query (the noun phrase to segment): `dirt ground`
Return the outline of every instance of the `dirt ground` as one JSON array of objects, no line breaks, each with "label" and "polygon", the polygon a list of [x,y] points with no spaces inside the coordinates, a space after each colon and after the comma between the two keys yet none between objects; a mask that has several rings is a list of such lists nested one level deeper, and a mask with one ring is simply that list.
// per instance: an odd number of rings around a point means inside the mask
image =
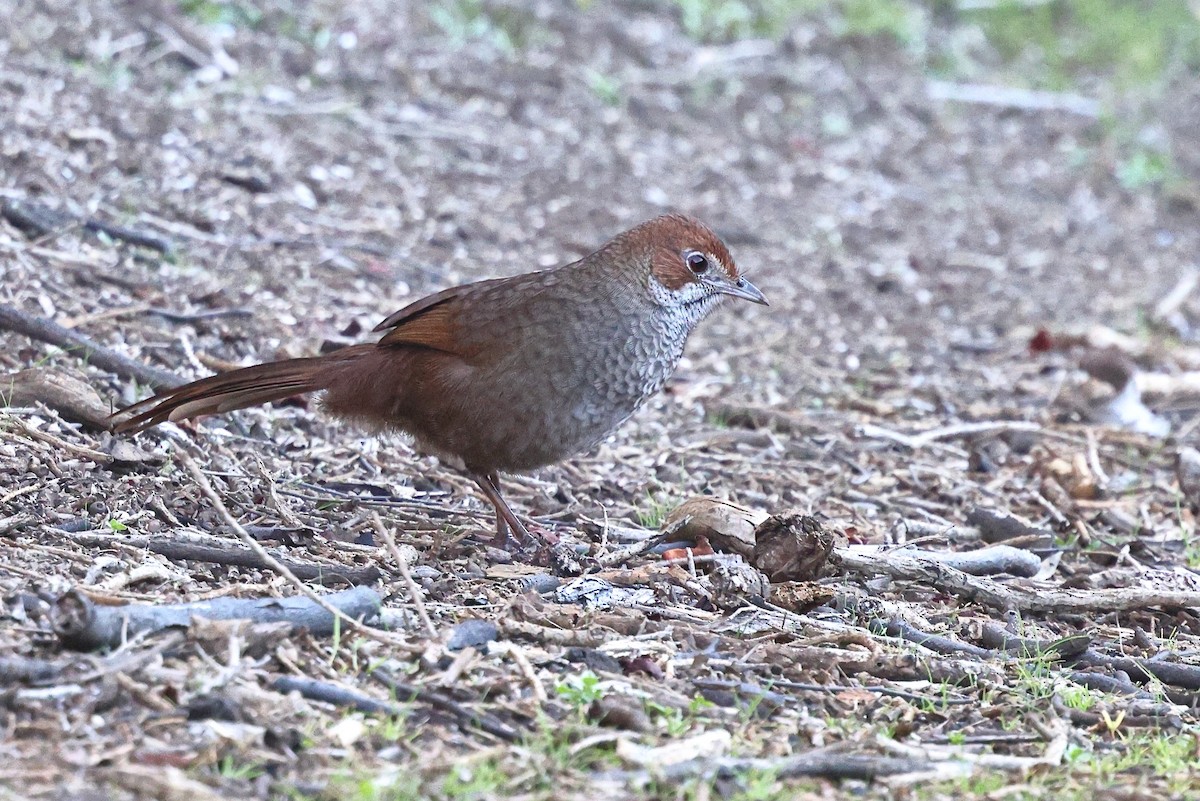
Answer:
[{"label": "dirt ground", "polygon": [[[809,514],[850,546],[919,542],[928,551],[966,551],[1001,540],[988,513],[1021,521],[1013,546],[1034,561],[1038,575],[968,578],[899,556],[889,569],[830,560],[808,605],[722,595],[705,563],[665,568],[655,552],[609,562],[600,594],[625,592],[610,609],[568,598],[573,579],[481,547],[491,515],[468,481],[395,438],[369,438],[296,402],[119,441],[33,393],[0,415],[0,798],[596,798],[1086,797],[1111,784],[1128,798],[1195,798],[1199,630],[1193,488],[1176,477],[1176,454],[1194,442],[1200,392],[1179,389],[1197,370],[1197,292],[1160,317],[1154,309],[1195,267],[1200,244],[1192,186],[1200,169],[1186,132],[1200,122],[1200,92],[1170,87],[1159,100],[1183,189],[1123,188],[1101,123],[1085,114],[933,100],[914,54],[885,36],[847,36],[830,13],[796,20],[781,39],[699,43],[684,32],[671,5],[651,3],[424,4],[68,2],[6,4],[0,47],[0,202],[59,210],[50,228],[0,219],[0,302],[85,335],[113,352],[185,377],[364,340],[377,321],[416,297],[449,285],[572,261],[622,229],[667,210],[689,212],[715,226],[772,306],[726,305],[702,326],[670,388],[596,451],[506,484],[516,509],[598,558],[649,535],[685,499],[704,494],[770,515]],[[273,569],[170,556],[158,543],[243,547],[186,466],[199,465],[228,511],[281,560],[322,568],[306,587],[351,570],[382,596],[387,635],[195,626],[88,653],[69,649],[53,625],[67,591],[101,606],[298,595]],[[146,386],[41,340],[0,330],[0,372],[80,377],[108,408],[146,396]],[[1106,367],[1163,378],[1145,397],[1166,438],[1111,422]],[[305,678],[395,705],[374,713],[287,691],[279,678]],[[396,533],[434,631],[422,621],[381,530]],[[168,244],[166,254],[119,231],[96,234],[83,220],[123,227]]]}]

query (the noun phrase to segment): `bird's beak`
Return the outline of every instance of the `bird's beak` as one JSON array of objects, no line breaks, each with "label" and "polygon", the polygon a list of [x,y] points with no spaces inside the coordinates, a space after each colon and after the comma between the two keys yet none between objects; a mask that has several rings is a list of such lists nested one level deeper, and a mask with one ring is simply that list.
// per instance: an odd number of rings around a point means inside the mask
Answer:
[{"label": "bird's beak", "polygon": [[769,304],[762,292],[748,280],[743,277],[731,280],[722,280],[714,282],[713,286],[718,292],[766,306]]}]

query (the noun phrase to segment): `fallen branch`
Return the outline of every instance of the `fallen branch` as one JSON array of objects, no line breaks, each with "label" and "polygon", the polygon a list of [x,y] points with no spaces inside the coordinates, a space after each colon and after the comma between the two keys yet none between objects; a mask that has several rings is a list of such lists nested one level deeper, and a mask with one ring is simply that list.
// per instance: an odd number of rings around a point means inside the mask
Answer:
[{"label": "fallen branch", "polygon": [[1020,636],[1011,634],[996,624],[985,623],[980,632],[980,640],[988,647],[1004,652],[1015,653],[1023,657],[1031,658],[1052,657],[1065,660],[1073,659],[1086,651],[1091,644],[1091,637],[1084,633],[1053,640],[1045,640]]},{"label": "fallen branch", "polygon": [[1073,671],[1065,674],[1068,679],[1075,683],[1087,688],[1114,695],[1125,695],[1144,700],[1150,700],[1154,698],[1153,694],[1139,688],[1131,682],[1125,679],[1094,672],[1082,671]]},{"label": "fallen branch", "polygon": [[776,689],[780,689],[831,694],[846,692],[872,692],[891,697],[896,697],[918,702],[945,705],[963,705],[976,703],[976,699],[965,697],[948,697],[941,695],[932,695],[910,692],[889,686],[864,684],[856,686],[845,685],[796,682],[782,679],[772,679],[771,686]]},{"label": "fallen branch", "polygon": [[967,523],[977,528],[983,541],[989,543],[998,543],[1015,540],[1023,540],[1037,542],[1048,540],[1049,544],[1053,544],[1054,534],[1048,531],[1034,527],[1010,515],[1000,514],[981,507],[976,507],[968,512],[966,518]]},{"label": "fallen branch", "polygon": [[0,687],[22,684],[31,685],[40,685],[48,683],[62,674],[69,667],[69,663],[58,663],[40,659],[15,657],[0,658]]},{"label": "fallen branch", "polygon": [[[981,659],[1004,659],[1006,655],[1014,653],[1022,657],[1038,657],[1052,654],[1065,664],[1107,668],[1129,674],[1135,681],[1148,682],[1155,679],[1165,684],[1192,689],[1200,689],[1200,667],[1186,664],[1103,655],[1089,647],[1090,638],[1083,635],[1071,636],[1055,640],[1043,640],[1012,635],[995,625],[985,624],[982,628],[980,638],[988,648],[984,648],[937,635],[927,634],[898,619],[885,623],[881,620],[872,621],[872,630],[885,630],[888,635],[902,638],[941,653],[965,653]],[[1153,696],[1124,679],[1102,674],[1076,670],[1062,673],[1071,681],[1086,687],[1111,694],[1132,696],[1149,701]],[[1186,702],[1181,698],[1173,699],[1178,703]]]},{"label": "fallen branch", "polygon": [[652,549],[659,540],[657,535],[644,540],[609,552],[596,557],[596,564],[602,568],[609,568],[623,563]]},{"label": "fallen branch", "polygon": [[[232,543],[208,545],[174,539],[164,539],[162,535],[148,536],[129,536],[104,532],[87,531],[74,533],[64,532],[64,536],[76,543],[90,547],[110,547],[117,545],[144,549],[174,561],[193,561],[255,569],[273,569],[272,565],[252,550],[236,547]],[[382,573],[376,566],[358,567],[277,560],[299,579],[325,585],[342,583],[354,586],[374,583],[382,579]]]},{"label": "fallen branch", "polygon": [[917,654],[884,650],[872,651],[799,646],[788,643],[782,643],[765,650],[769,657],[782,663],[804,665],[819,665],[837,670],[843,675],[865,674],[887,681],[927,681],[963,687],[974,686],[981,680],[1003,681],[1003,666],[998,663],[975,658],[967,659],[943,658]]},{"label": "fallen branch", "polygon": [[943,592],[967,599],[977,599],[990,606],[1004,610],[1015,608],[1016,596],[1002,585],[990,579],[973,577],[961,571],[924,558],[892,554],[866,554],[838,548],[830,562],[840,562],[845,568],[854,572],[872,575],[881,574],[897,578],[926,583]]},{"label": "fallen branch", "polygon": [[33,516],[25,513],[18,513],[0,518],[0,537],[33,521]]},{"label": "fallen branch", "polygon": [[171,244],[166,240],[156,235],[123,226],[107,223],[91,217],[83,221],[83,228],[98,233],[102,233],[111,238],[157,251],[163,254],[171,252]]},{"label": "fallen branch", "polygon": [[694,759],[669,765],[657,770],[617,771],[599,774],[596,780],[627,785],[642,785],[657,781],[677,784],[695,778],[731,778],[753,771],[767,772],[779,779],[805,776],[866,781],[886,776],[913,773],[924,773],[935,769],[934,763],[924,760],[861,754],[850,754],[823,749],[778,759],[742,758],[727,757]]},{"label": "fallen branch", "polygon": [[306,699],[331,704],[338,707],[351,709],[368,714],[380,714],[395,717],[407,717],[408,710],[398,704],[373,698],[363,693],[342,686],[307,678],[288,676],[281,676],[271,682],[270,687],[277,692],[285,694],[296,692]]},{"label": "fallen branch", "polygon": [[[30,440],[36,441],[50,446],[59,453],[65,453],[78,458],[86,459],[95,463],[105,465],[114,461],[113,457],[109,454],[79,445],[32,427],[19,418],[13,417],[8,421],[16,430]],[[11,441],[22,442],[20,437],[11,435],[6,432],[0,432],[0,438]]]},{"label": "fallen branch", "polygon": [[898,618],[888,621],[878,620],[872,621],[870,628],[875,631],[882,631],[888,636],[911,642],[941,654],[951,654],[960,653],[982,659],[990,659],[998,656],[993,651],[951,638],[925,632]]},{"label": "fallen branch", "polygon": [[653,548],[663,541],[672,539],[678,532],[688,524],[690,517],[682,516],[669,523],[659,532],[653,532],[646,538],[627,546],[599,556],[595,560],[597,565],[602,568],[609,568],[623,563]]},{"label": "fallen branch", "polygon": [[157,235],[105,222],[92,217],[81,218],[69,213],[26,200],[20,201],[10,200],[0,204],[0,215],[18,228],[30,235],[40,237],[77,225],[96,233],[101,233],[113,239],[148,248],[164,254],[171,252],[171,243]]},{"label": "fallen branch", "polygon": [[233,308],[213,309],[197,312],[183,312],[157,307],[150,307],[145,309],[145,313],[159,317],[169,322],[177,324],[188,324],[226,318],[252,318],[254,314],[253,310],[242,308]]},{"label": "fallen branch", "polygon": [[12,306],[0,304],[0,330],[8,330],[61,348],[67,352],[75,354],[92,364],[126,379],[135,380],[156,389],[172,388],[183,384],[183,380],[173,372],[141,363],[105,347],[94,340],[51,321],[23,312]]},{"label": "fallen branch", "polygon": [[[118,646],[134,635],[189,627],[196,617],[217,620],[247,619],[254,623],[287,623],[296,628],[304,628],[316,637],[327,636],[334,631],[336,615],[330,614],[326,608],[303,597],[242,599],[236,598],[219,598],[196,602],[166,605],[134,604],[119,607],[99,606],[77,589],[60,596],[52,610],[52,627],[65,646],[79,651]],[[355,621],[374,618],[383,602],[373,589],[359,587],[323,597],[326,605]]]},{"label": "fallen branch", "polygon": [[959,102],[1030,111],[1060,111],[1094,119],[1098,117],[1101,107],[1098,101],[1078,94],[1041,91],[1002,86],[948,82],[931,79],[926,86],[928,96],[934,100]]},{"label": "fallen branch", "polygon": [[1009,574],[1022,577],[1030,577],[1036,574],[1041,566],[1041,560],[1031,552],[1007,545],[995,545],[968,551],[936,551],[907,547],[884,549],[874,546],[851,546],[850,550],[860,554],[872,555],[880,559],[889,559],[895,556],[908,556],[932,561],[974,576]]},{"label": "fallen branch", "polygon": [[1039,432],[1043,429],[1039,424],[1026,421],[984,421],[986,422],[959,423],[915,434],[906,434],[872,424],[865,424],[858,427],[859,434],[869,438],[891,440],[914,450],[937,444],[942,440],[1008,431]]},{"label": "fallen branch", "polygon": [[941,746],[929,744],[910,744],[884,737],[877,737],[876,742],[882,749],[914,759],[925,759],[934,764],[950,761],[967,764],[968,768],[975,767],[986,769],[1023,772],[1042,766],[1057,766],[1061,764],[1068,744],[1069,727],[1063,721],[1055,721],[1048,725],[1038,724],[1035,720],[1034,725],[1049,742],[1043,755],[1039,757],[1028,757],[1005,754],[980,753],[958,746]]},{"label": "fallen branch", "polygon": [[391,531],[385,527],[381,518],[377,512],[372,511],[372,524],[376,531],[384,541],[394,560],[418,615],[430,636],[434,639],[440,639],[439,633],[428,613],[424,603],[424,594],[413,578],[410,572],[407,558],[400,550]]},{"label": "fallen branch", "polygon": [[1158,323],[1164,323],[1182,307],[1189,297],[1200,285],[1200,269],[1193,265],[1184,270],[1178,281],[1169,292],[1156,303],[1151,314],[1151,319]]},{"label": "fallen branch", "polygon": [[1104,666],[1115,670],[1124,671],[1133,681],[1146,682],[1156,679],[1164,684],[1180,687],[1190,690],[1200,690],[1200,666],[1181,663],[1129,657],[1119,657],[1106,655],[1089,648],[1076,658],[1075,665]]},{"label": "fallen branch", "polygon": [[1114,715],[1106,709],[1102,712],[1089,711],[1067,706],[1059,693],[1055,693],[1051,699],[1052,707],[1060,717],[1069,720],[1075,727],[1102,729],[1111,725],[1123,728],[1151,728],[1182,729],[1184,724],[1178,710],[1166,704],[1159,704],[1144,709],[1133,706],[1118,709]]},{"label": "fallen branch", "polygon": [[1060,590],[1021,588],[1014,588],[1018,596],[1016,610],[1027,611],[1068,613],[1079,612],[1117,612],[1140,611],[1153,606],[1169,609],[1200,609],[1200,592],[1163,590],[1135,587],[1098,590]]},{"label": "fallen branch", "polygon": [[1098,590],[1059,590],[1005,585],[985,577],[977,577],[929,559],[894,553],[870,555],[838,548],[831,561],[839,561],[847,570],[870,575],[884,575],[928,584],[938,590],[968,600],[975,600],[1002,611],[1043,612],[1065,613],[1099,611],[1105,612],[1143,610],[1147,607],[1157,606],[1169,609],[1200,609],[1200,592],[1164,590],[1135,587]]}]

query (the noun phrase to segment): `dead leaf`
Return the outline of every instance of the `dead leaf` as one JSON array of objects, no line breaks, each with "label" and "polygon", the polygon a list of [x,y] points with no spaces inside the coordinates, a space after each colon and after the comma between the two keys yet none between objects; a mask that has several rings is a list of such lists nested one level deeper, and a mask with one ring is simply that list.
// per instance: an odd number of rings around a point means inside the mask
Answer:
[{"label": "dead leaf", "polygon": [[755,548],[754,529],[769,516],[765,513],[750,509],[719,499],[706,496],[698,496],[685,501],[668,515],[664,529],[681,538],[697,541],[702,537],[706,538],[715,549],[739,554],[748,559]]},{"label": "dead leaf", "polygon": [[151,452],[138,447],[128,440],[113,437],[107,440],[102,447],[102,452],[110,456],[112,460],[112,465],[119,467],[132,467],[158,465],[165,461],[164,455]]},{"label": "dead leaf", "polygon": [[814,608],[828,603],[833,600],[835,594],[832,588],[813,582],[793,582],[789,581],[771,585],[769,600],[778,606],[798,614],[804,613]]}]

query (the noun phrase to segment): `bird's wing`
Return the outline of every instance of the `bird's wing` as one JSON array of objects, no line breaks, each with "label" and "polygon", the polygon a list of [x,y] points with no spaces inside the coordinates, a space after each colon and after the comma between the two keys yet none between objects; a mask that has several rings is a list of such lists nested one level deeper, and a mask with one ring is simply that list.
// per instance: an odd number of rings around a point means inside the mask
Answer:
[{"label": "bird's wing", "polygon": [[471,359],[495,344],[486,334],[497,320],[506,319],[511,333],[516,332],[524,319],[531,317],[531,307],[546,304],[544,293],[548,284],[547,273],[531,273],[514,277],[491,279],[450,288],[421,299],[393,313],[376,326],[374,332],[390,329],[377,344],[382,347],[404,345],[424,347],[458,355],[465,359]]},{"label": "bird's wing", "polygon": [[432,296],[392,314],[374,330],[392,329],[377,342],[379,346],[413,345],[451,353],[458,353],[462,343],[455,334],[456,298],[455,294],[438,293],[446,297]]},{"label": "bird's wing", "polygon": [[428,348],[469,358],[477,353],[482,344],[477,337],[463,327],[461,317],[464,301],[479,294],[481,289],[505,279],[493,279],[446,289],[421,299],[391,314],[374,328],[376,332],[391,329],[376,343],[381,347],[405,345]]}]

